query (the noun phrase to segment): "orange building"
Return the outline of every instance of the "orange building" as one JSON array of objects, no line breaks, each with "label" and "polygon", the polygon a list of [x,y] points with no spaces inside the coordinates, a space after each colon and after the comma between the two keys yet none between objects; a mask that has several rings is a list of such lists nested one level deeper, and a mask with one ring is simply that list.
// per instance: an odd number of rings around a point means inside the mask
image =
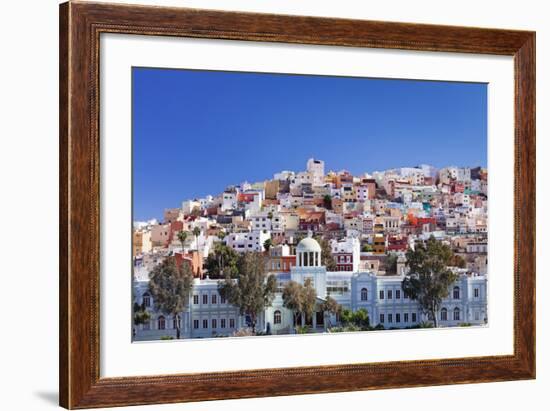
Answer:
[{"label": "orange building", "polygon": [[189,253],[184,254],[176,252],[175,255],[176,263],[179,267],[183,262],[190,264],[194,277],[202,278],[203,272],[203,260],[199,252],[194,250]]}]

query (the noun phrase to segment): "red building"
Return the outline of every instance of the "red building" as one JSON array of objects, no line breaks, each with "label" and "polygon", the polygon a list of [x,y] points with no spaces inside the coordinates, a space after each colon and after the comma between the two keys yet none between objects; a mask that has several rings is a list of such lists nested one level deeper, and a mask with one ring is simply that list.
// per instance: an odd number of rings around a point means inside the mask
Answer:
[{"label": "red building", "polygon": [[408,248],[408,241],[407,237],[397,237],[389,236],[388,239],[387,251],[406,251]]},{"label": "red building", "polygon": [[325,212],[310,211],[301,215],[299,221],[299,230],[306,231],[310,230],[315,232],[320,231],[325,223]]}]

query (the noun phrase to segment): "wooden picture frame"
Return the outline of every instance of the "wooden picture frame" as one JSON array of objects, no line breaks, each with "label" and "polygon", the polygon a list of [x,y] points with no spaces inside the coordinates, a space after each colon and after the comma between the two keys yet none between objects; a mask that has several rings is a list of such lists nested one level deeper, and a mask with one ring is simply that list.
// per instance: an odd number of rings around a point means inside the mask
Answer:
[{"label": "wooden picture frame", "polygon": [[[60,349],[60,405],[67,408],[84,408],[301,394],[528,379],[535,378],[535,32],[307,17],[213,11],[177,8],[70,2],[60,5]],[[110,33],[240,40],[446,52],[477,53],[513,56],[515,76],[515,143],[514,334],[514,355],[451,359],[389,362],[379,363],[171,375],[148,377],[100,378],[99,365],[100,342],[99,335],[99,206],[99,55],[101,33]]]}]

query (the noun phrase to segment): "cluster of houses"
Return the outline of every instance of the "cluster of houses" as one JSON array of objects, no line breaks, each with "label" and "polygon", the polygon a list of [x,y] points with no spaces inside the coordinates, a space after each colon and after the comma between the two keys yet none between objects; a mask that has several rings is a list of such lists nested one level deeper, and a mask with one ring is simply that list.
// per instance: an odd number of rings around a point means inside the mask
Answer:
[{"label": "cluster of houses", "polygon": [[[371,324],[392,328],[413,327],[427,319],[416,301],[410,299],[401,291],[401,283],[407,272],[405,251],[432,236],[450,246],[462,262],[455,268],[459,279],[450,289],[438,315],[440,326],[479,325],[487,323],[487,170],[483,168],[446,167],[439,170],[429,165],[393,169],[356,176],[346,171],[326,172],[323,160],[308,159],[305,171],[280,171],[270,180],[231,186],[218,195],[184,201],[179,208],[165,209],[163,221],[134,222],[133,243],[134,273],[133,289],[135,302],[144,306],[150,313],[150,321],[133,327],[134,340],[148,340],[175,336],[175,325],[179,324],[183,338],[207,338],[232,335],[249,325],[249,319],[239,314],[239,310],[224,300],[218,291],[219,280],[210,278],[203,264],[217,242],[223,242],[237,253],[260,252],[266,255],[267,271],[276,275],[280,291],[288,281],[312,281],[320,304],[330,295],[343,307],[355,311],[363,308],[368,312]],[[188,263],[196,277],[188,308],[174,319],[155,310],[153,298],[148,289],[149,274],[154,266],[168,256],[174,256],[178,264]],[[272,304],[259,317],[256,328],[274,334],[293,333],[293,314],[283,306],[282,295],[278,292]],[[312,317],[299,319],[304,325],[321,332],[338,325],[340,321],[337,314],[328,315],[319,310]],[[328,268],[322,264],[322,252],[330,252],[334,263]],[[323,249],[313,237],[321,238],[330,245]],[[189,233],[183,245],[177,234],[182,231]]]}]

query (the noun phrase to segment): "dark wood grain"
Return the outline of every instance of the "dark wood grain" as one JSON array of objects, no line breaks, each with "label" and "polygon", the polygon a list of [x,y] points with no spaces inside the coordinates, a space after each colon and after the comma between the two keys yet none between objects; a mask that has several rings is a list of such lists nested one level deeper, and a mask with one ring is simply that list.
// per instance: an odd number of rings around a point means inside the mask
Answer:
[{"label": "dark wood grain", "polygon": [[[526,379],[535,378],[535,36],[534,32],[290,16],[237,13],[188,9],[71,2],[60,5],[60,361],[60,405],[69,408],[82,408],[267,396]],[[99,58],[100,34],[107,32],[184,37],[193,37],[412,50],[444,52],[482,53],[514,56],[516,81],[515,124],[515,162],[514,355],[505,356],[311,367],[179,375],[156,377],[100,378],[99,367],[99,120]]]}]

